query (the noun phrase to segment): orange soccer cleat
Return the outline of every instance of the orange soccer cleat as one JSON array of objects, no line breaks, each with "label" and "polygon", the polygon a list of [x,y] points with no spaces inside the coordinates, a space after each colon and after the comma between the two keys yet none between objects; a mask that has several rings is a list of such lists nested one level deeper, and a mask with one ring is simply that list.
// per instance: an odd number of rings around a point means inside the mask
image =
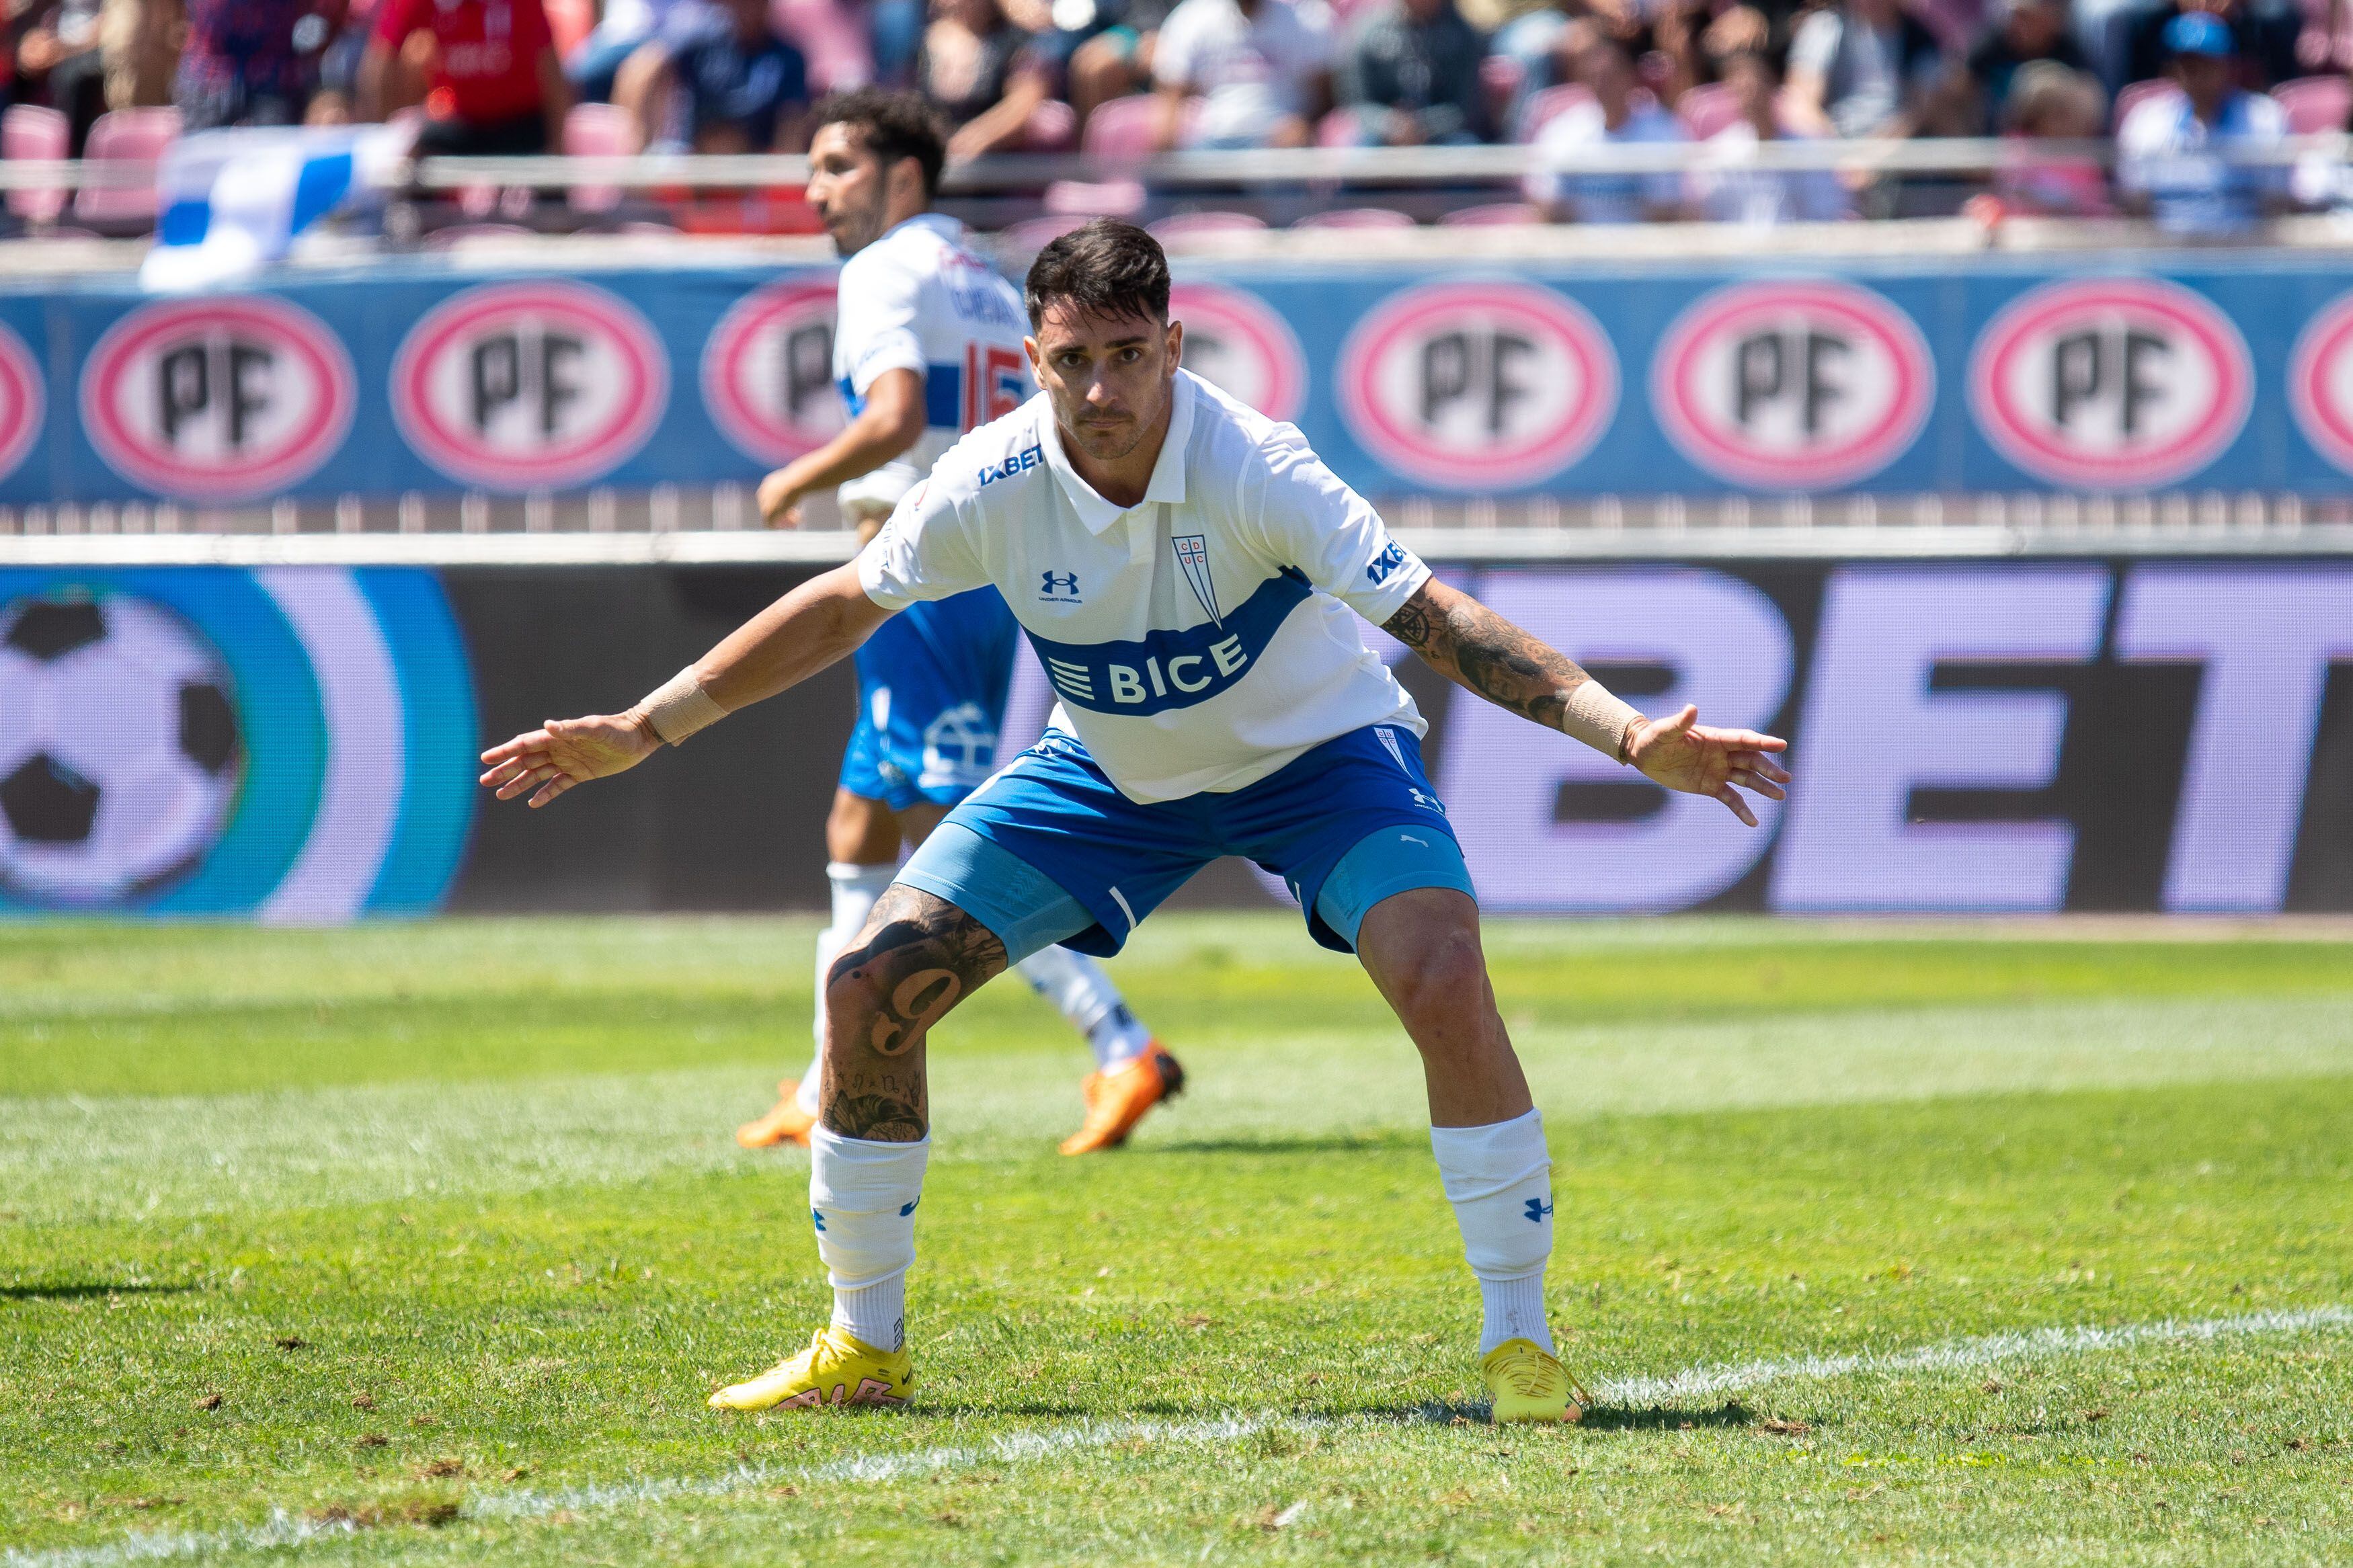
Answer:
[{"label": "orange soccer cleat", "polygon": [[799,1108],[797,1098],[797,1080],[780,1080],[778,1103],[764,1116],[738,1127],[735,1135],[737,1142],[747,1149],[767,1148],[787,1143],[807,1148],[817,1118]]},{"label": "orange soccer cleat", "polygon": [[1134,1059],[1108,1072],[1090,1073],[1082,1088],[1088,1110],[1082,1129],[1059,1146],[1062,1155],[1076,1155],[1119,1146],[1154,1106],[1181,1092],[1185,1082],[1184,1068],[1155,1039]]}]

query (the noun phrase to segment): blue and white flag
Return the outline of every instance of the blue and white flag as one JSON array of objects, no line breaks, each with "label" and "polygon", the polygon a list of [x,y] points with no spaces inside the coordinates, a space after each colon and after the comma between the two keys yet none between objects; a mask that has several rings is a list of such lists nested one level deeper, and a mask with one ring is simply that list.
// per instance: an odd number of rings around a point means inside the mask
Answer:
[{"label": "blue and white flag", "polygon": [[406,150],[407,134],[396,127],[372,126],[243,128],[198,132],[178,139],[166,151],[158,168],[159,220],[156,244],[142,266],[141,284],[149,290],[175,291],[203,288],[246,277],[287,256],[296,236],[329,213],[378,199]]}]

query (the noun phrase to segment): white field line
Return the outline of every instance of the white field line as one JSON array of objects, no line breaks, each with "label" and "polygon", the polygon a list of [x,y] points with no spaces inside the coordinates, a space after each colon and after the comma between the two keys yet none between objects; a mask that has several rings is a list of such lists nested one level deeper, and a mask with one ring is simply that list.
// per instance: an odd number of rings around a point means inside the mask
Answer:
[{"label": "white field line", "polygon": [[[1268,1416],[1179,1422],[1086,1422],[972,1444],[859,1457],[801,1467],[749,1464],[712,1475],[478,1494],[465,1500],[462,1520],[523,1521],[734,1495],[785,1485],[858,1484],[1027,1461],[1131,1443],[1189,1443],[1230,1440],[1270,1429],[1298,1431],[1393,1424],[1390,1419]],[[1776,1382],[1823,1380],[1861,1373],[1955,1370],[2070,1355],[2140,1344],[2207,1342],[2353,1326],[2353,1307],[2328,1306],[2203,1320],[2020,1331],[1900,1351],[1704,1365],[1660,1378],[1597,1381],[1597,1392],[1609,1404],[1642,1405],[1707,1396]],[[319,1522],[280,1511],[262,1524],[209,1532],[146,1532],[100,1545],[0,1554],[0,1568],[91,1568],[294,1548],[352,1537],[360,1528],[347,1521]],[[1432,1418],[1451,1421],[1451,1408]]]},{"label": "white field line", "polygon": [[2082,1326],[2010,1331],[1907,1350],[1696,1366],[1664,1377],[1598,1381],[1599,1396],[1616,1405],[1649,1405],[1704,1397],[1781,1381],[1833,1379],[1856,1373],[1968,1369],[2022,1360],[2035,1360],[2147,1343],[2193,1342],[2353,1326],[2353,1307],[2328,1306],[2311,1309],[2273,1310],[2223,1318],[2183,1321],[2171,1320],[2107,1328]]}]

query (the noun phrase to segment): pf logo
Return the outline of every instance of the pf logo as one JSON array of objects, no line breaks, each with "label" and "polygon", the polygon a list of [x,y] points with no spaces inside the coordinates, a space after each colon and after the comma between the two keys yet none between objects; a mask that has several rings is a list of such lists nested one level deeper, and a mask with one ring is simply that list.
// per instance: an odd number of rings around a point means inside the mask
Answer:
[{"label": "pf logo", "polygon": [[1830,489],[1861,482],[1882,469],[1913,446],[1934,404],[1934,372],[1927,345],[1907,314],[1873,290],[1841,281],[1741,283],[1716,289],[1697,301],[1670,326],[1653,361],[1651,396],[1662,430],[1694,463],[1728,483],[1786,489]]},{"label": "pf logo", "polygon": [[2051,284],[2030,291],[2002,309],[1982,331],[1973,353],[1968,386],[1974,418],[1993,447],[2019,468],[2051,483],[2094,489],[2148,489],[2185,480],[2207,467],[2233,442],[2248,417],[2254,390],[2249,350],[2234,325],[2213,304],[2184,287],[2157,279],[2104,279]]},{"label": "pf logo", "polygon": [[22,463],[37,442],[43,426],[46,402],[39,368],[20,337],[7,327],[0,325],[0,479],[4,479]]},{"label": "pf logo", "polygon": [[2353,293],[2347,293],[2323,308],[2299,335],[2291,356],[2288,378],[2291,408],[2298,427],[2316,449],[2337,468],[2353,473]]},{"label": "pf logo", "polygon": [[282,300],[252,297],[161,302],[136,309],[111,326],[94,345],[81,373],[80,401],[84,427],[101,458],[124,478],[156,493],[198,500],[240,501],[280,491],[309,477],[340,447],[350,427],[355,406],[355,376],[343,346],[315,316]]},{"label": "pf logo", "polygon": [[1287,322],[1257,296],[1241,289],[1207,283],[1187,283],[1172,289],[1171,313],[1184,323],[1183,364],[1232,397],[1275,421],[1294,420],[1303,401],[1307,384],[1306,360],[1302,346]]},{"label": "pf logo", "polygon": [[508,489],[580,485],[601,478],[635,453],[649,438],[666,406],[670,378],[665,353],[649,323],[631,306],[602,289],[572,282],[536,281],[483,285],[459,293],[422,317],[396,354],[392,374],[392,410],[404,437],[428,463],[459,481]]},{"label": "pf logo", "polygon": [[781,464],[820,446],[841,429],[847,419],[831,374],[837,292],[832,283],[779,282],[756,289],[733,305],[713,331],[702,357],[701,376],[703,401],[722,432],[745,455],[766,464]]},{"label": "pf logo", "polygon": [[1605,430],[1617,407],[1619,367],[1606,336],[1587,312],[1559,293],[1528,284],[1483,282],[1437,282],[1404,289],[1377,303],[1353,330],[1340,352],[1338,390],[1343,418],[1366,451],[1409,479],[1467,491],[1509,489],[1540,483],[1585,456]]}]

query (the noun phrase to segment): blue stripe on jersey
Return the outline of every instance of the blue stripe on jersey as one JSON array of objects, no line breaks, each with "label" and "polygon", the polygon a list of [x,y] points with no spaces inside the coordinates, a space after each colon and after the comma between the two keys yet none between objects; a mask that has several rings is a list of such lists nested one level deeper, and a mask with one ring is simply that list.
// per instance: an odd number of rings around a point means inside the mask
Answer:
[{"label": "blue stripe on jersey", "polygon": [[[933,429],[965,430],[963,370],[960,365],[934,363],[925,367],[924,391],[926,426]],[[838,377],[836,385],[850,418],[854,419],[864,412],[866,398],[856,392],[850,377]]]},{"label": "blue stripe on jersey", "polygon": [[1313,595],[1307,578],[1294,567],[1262,582],[1243,604],[1222,619],[1181,630],[1155,630],[1141,640],[1066,645],[1029,632],[1056,694],[1073,706],[1105,713],[1140,715],[1195,705],[1214,697],[1242,678],[1292,612]]}]

